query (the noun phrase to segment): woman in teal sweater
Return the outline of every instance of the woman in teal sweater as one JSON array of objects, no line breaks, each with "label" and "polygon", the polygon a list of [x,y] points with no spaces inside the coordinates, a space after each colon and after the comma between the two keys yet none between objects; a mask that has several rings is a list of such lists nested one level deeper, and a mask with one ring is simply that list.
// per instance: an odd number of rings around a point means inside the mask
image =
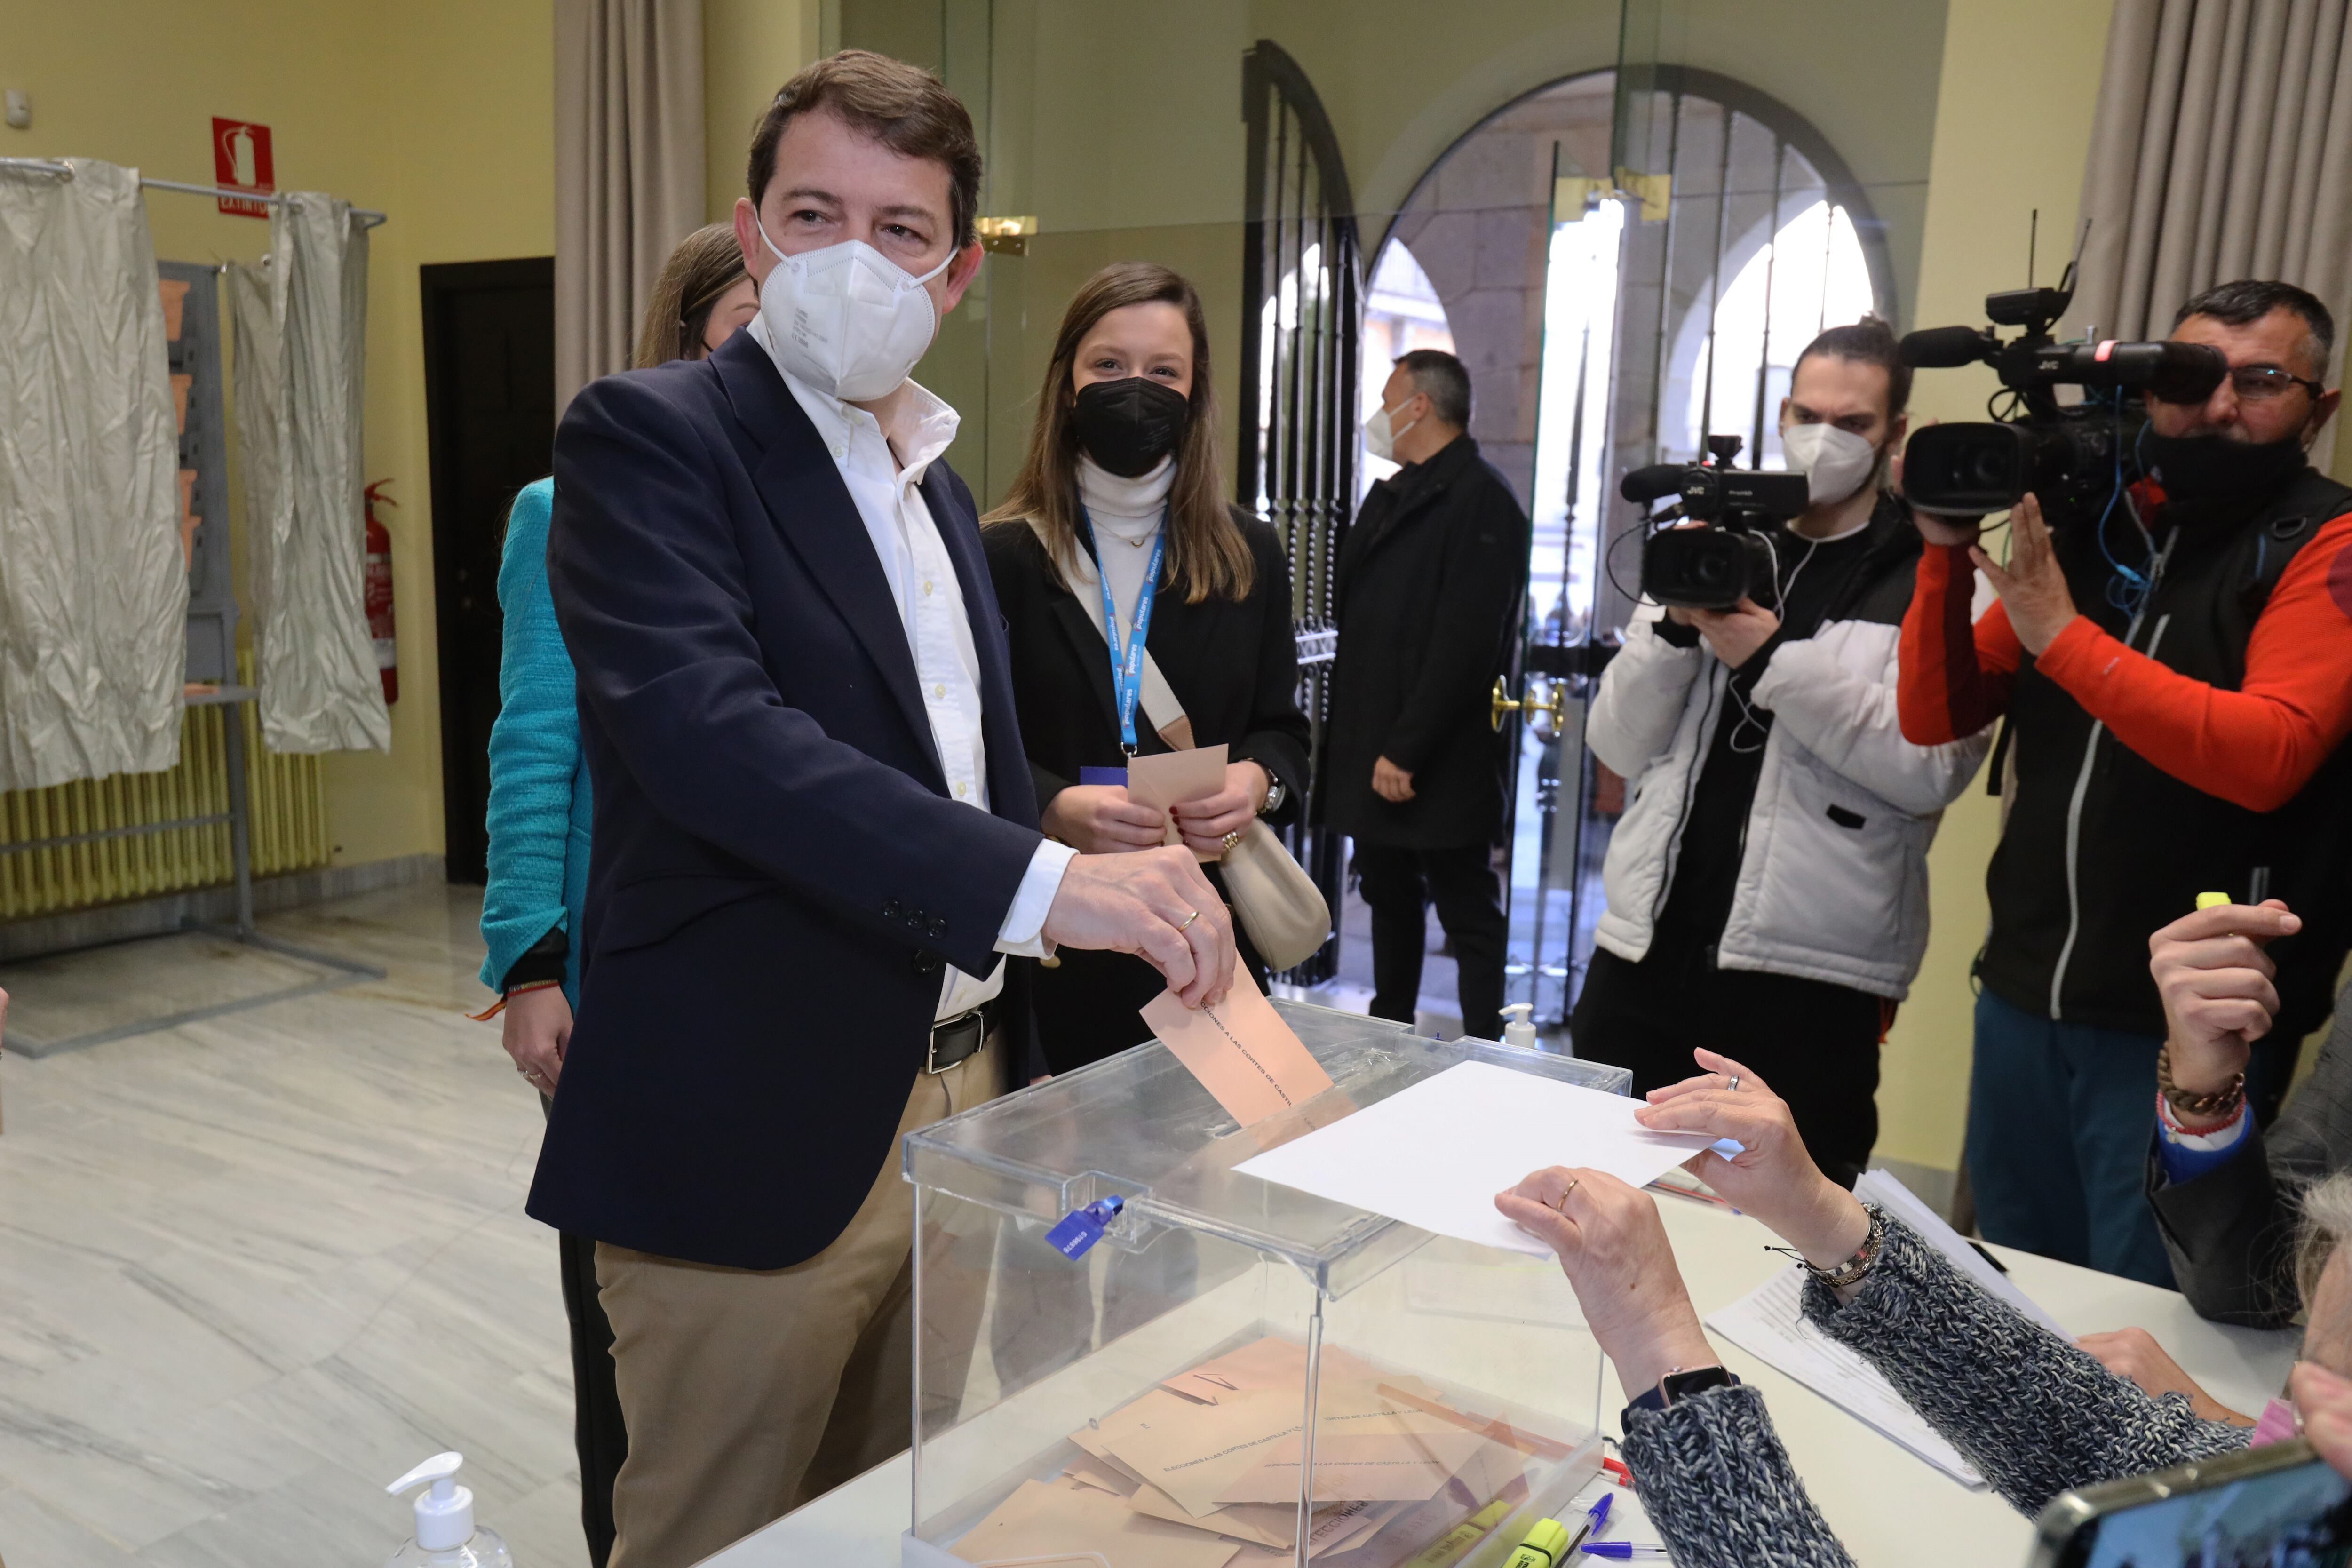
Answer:
[{"label": "woman in teal sweater", "polygon": [[[502,1041],[520,1072],[545,1098],[555,1094],[579,993],[579,932],[588,870],[592,815],[588,771],[580,750],[575,677],[556,621],[544,568],[553,483],[542,479],[521,490],[509,511],[497,589],[503,616],[499,713],[490,734],[488,874],[480,926],[487,950],[481,982],[500,994]],[[597,1301],[593,1237],[560,1237],[562,1285],[571,1329],[583,1526],[595,1568],[604,1568],[613,1541],[611,1486],[627,1449],[610,1354],[613,1333]],[[668,259],[649,300],[635,353],[635,368],[708,354],[758,311],[758,292],[745,274],[730,225],[712,225],[686,240]]]}]

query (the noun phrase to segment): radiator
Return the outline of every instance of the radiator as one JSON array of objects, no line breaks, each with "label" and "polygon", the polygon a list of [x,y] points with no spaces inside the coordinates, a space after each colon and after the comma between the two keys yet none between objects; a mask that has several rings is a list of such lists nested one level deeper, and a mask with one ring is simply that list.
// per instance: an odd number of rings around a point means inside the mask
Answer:
[{"label": "radiator", "polygon": [[[43,789],[0,793],[0,921],[56,913],[230,883],[234,877],[227,823],[131,835],[57,847],[5,854],[7,845],[226,813],[230,807],[223,723],[242,722],[247,763],[253,874],[261,877],[326,866],[329,849],[319,756],[269,754],[261,745],[255,704],[187,709],[184,713],[179,763],[169,771],[79,781]],[[250,681],[251,654],[238,655],[239,679]]]}]

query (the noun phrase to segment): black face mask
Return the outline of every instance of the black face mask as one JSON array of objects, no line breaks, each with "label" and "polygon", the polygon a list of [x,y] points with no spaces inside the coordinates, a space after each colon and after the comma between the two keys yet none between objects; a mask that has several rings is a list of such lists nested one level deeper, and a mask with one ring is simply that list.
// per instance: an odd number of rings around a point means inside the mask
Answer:
[{"label": "black face mask", "polygon": [[2140,450],[2168,500],[2261,500],[2283,485],[2305,465],[2305,452],[2299,436],[2263,444],[2241,442],[2216,436],[2162,437],[2150,430],[2140,442]]},{"label": "black face mask", "polygon": [[1190,419],[1187,397],[1162,383],[1139,376],[1117,381],[1089,384],[1078,391],[1072,416],[1073,427],[1080,446],[1102,468],[1123,478],[1140,478],[1176,448]]}]

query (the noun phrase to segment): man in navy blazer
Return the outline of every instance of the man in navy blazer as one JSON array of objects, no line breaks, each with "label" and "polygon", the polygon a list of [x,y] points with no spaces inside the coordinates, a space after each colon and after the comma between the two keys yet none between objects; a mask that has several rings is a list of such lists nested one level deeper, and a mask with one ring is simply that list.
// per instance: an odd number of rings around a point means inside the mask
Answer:
[{"label": "man in navy blazer", "polygon": [[784,86],[758,130],[736,227],[763,314],[708,360],[599,380],[573,399],[557,437],[549,583],[580,683],[582,742],[595,798],[582,996],[528,1209],[556,1228],[593,1237],[631,1452],[615,1483],[614,1568],[682,1568],[908,1443],[911,1201],[895,1158],[901,1135],[1000,1091],[992,1022],[1003,957],[1062,944],[1142,952],[1193,1005],[1223,994],[1234,965],[1230,919],[1187,850],[1087,857],[1043,839],[1014,713],[1006,642],[966,486],[939,459],[957,416],[906,374],[977,271],[978,150],[964,110],[928,72],[854,51],[816,63]]}]

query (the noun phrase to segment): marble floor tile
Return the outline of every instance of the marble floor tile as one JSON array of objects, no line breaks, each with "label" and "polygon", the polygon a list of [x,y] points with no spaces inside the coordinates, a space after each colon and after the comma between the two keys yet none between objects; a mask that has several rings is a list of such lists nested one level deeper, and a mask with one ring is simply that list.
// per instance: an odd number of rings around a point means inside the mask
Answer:
[{"label": "marble floor tile", "polygon": [[[565,1328],[552,1235],[520,1213],[543,1128],[537,1099],[514,1074],[492,1026],[462,1016],[481,1003],[478,898],[467,889],[405,889],[263,919],[272,936],[382,966],[387,977],[37,1059],[0,1057],[0,1553],[16,1568],[289,1568],[383,1560],[406,1533],[410,1514],[382,1485],[445,1447],[462,1450],[486,1521],[511,1531],[530,1567],[583,1568]],[[31,981],[0,975],[47,1029],[62,1032],[279,977],[242,952],[220,962],[176,938],[143,963],[135,945],[42,961]]]}]

